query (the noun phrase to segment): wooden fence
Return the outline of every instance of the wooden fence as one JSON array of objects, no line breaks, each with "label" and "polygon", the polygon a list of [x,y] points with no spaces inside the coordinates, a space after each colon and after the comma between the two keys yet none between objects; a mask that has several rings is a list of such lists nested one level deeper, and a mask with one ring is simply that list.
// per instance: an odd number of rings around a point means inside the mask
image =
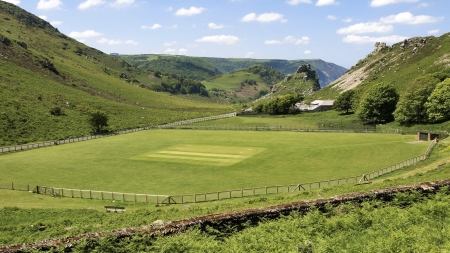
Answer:
[{"label": "wooden fence", "polygon": [[145,130],[152,129],[165,128],[173,126],[190,124],[203,121],[233,117],[237,115],[235,113],[226,114],[213,116],[201,118],[175,122],[173,123],[156,126],[150,126],[120,131],[111,132],[106,134],[97,135],[75,138],[67,139],[63,140],[49,141],[39,143],[18,145],[16,146],[6,147],[0,148],[0,153],[30,149],[50,146],[76,142],[112,136],[122,134],[130,133]]},{"label": "wooden fence", "polygon": [[[44,194],[59,197],[64,197],[93,199],[128,202],[140,202],[160,204],[180,204],[204,202],[243,197],[293,192],[297,191],[310,190],[346,184],[353,184],[364,183],[381,176],[392,172],[415,164],[428,158],[431,151],[437,143],[437,139],[434,139],[426,150],[425,154],[414,157],[372,172],[357,176],[313,182],[285,185],[267,186],[250,188],[231,190],[192,194],[172,195],[161,195],[145,194],[125,193],[105,191],[86,190],[39,186],[34,187],[32,191],[39,194]],[[0,188],[16,190],[31,190],[30,185],[19,185],[12,183],[10,184],[0,184]]]}]

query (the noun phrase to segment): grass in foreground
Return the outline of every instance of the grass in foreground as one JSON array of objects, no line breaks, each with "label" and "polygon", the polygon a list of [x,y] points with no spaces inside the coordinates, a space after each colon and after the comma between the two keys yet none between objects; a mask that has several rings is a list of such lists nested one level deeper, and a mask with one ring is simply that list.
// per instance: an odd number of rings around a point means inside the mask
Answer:
[{"label": "grass in foreground", "polygon": [[[47,238],[56,238],[88,232],[103,231],[127,227],[134,227],[149,224],[156,220],[169,221],[215,213],[227,212],[311,199],[322,198],[358,191],[368,191],[372,189],[381,189],[385,187],[410,184],[421,182],[446,179],[450,177],[450,165],[437,169],[438,165],[450,159],[450,152],[443,152],[437,155],[435,151],[428,160],[420,163],[420,167],[413,167],[398,171],[410,176],[406,178],[397,177],[377,180],[370,184],[356,186],[350,185],[345,185],[308,191],[260,196],[214,202],[192,204],[188,205],[154,206],[141,203],[112,203],[108,201],[101,201],[82,199],[58,198],[17,191],[0,190],[0,218],[0,245],[38,241]],[[164,244],[169,245],[171,250],[176,244],[180,247],[189,247],[198,242],[202,238],[207,238],[210,243],[213,238],[202,234],[198,237],[198,232],[193,232],[187,235],[183,235],[177,239],[162,239],[157,243],[160,247]],[[126,206],[127,211],[123,213],[105,213],[103,206],[112,204]],[[303,238],[295,236],[297,244],[302,242]],[[284,229],[280,229],[276,234],[282,236]],[[360,213],[362,218],[371,220]],[[135,242],[139,242],[140,238],[134,238]],[[237,235],[235,241],[242,237]],[[293,247],[291,241],[288,247]],[[212,241],[216,245],[221,243]]]},{"label": "grass in foreground", "polygon": [[271,132],[249,131],[204,131],[174,130],[149,130],[123,135],[8,154],[1,155],[0,183],[8,186],[12,183],[21,184],[40,185],[78,189],[169,195],[199,193],[266,186],[295,184],[342,178],[364,174],[424,153],[430,143],[424,142],[412,144],[416,136],[386,134],[322,133]]}]

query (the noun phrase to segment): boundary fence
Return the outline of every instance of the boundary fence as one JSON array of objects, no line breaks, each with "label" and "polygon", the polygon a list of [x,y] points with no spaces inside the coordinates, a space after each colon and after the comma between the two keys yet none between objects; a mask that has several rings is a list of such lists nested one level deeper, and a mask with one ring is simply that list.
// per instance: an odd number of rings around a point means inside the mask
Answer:
[{"label": "boundary fence", "polygon": [[95,135],[76,138],[65,139],[63,140],[49,141],[31,144],[26,144],[8,147],[0,147],[0,153],[15,151],[25,150],[35,148],[44,147],[63,144],[89,140],[112,136],[122,134],[130,133],[145,130],[159,128],[164,128],[178,125],[182,125],[209,120],[220,119],[232,117],[236,116],[236,113],[229,113],[227,114],[219,115],[188,120],[180,121],[172,123],[155,126],[150,126],[132,129],[112,132],[105,134]]},{"label": "boundary fence", "polygon": [[19,185],[12,183],[10,185],[0,184],[0,188],[7,189],[32,191],[38,194],[50,195],[56,197],[64,197],[94,199],[129,202],[140,202],[160,204],[180,204],[195,203],[222,200],[222,199],[241,198],[251,196],[274,194],[316,189],[347,184],[353,184],[364,183],[381,176],[409,166],[414,165],[421,161],[426,160],[433,148],[437,143],[437,139],[434,139],[429,146],[424,154],[410,158],[395,164],[383,168],[379,170],[364,174],[360,176],[355,176],[343,178],[313,182],[284,185],[268,186],[231,190],[192,194],[172,195],[161,195],[145,194],[125,193],[105,191],[86,190],[62,188],[43,186],[37,186],[30,188],[30,185]]}]

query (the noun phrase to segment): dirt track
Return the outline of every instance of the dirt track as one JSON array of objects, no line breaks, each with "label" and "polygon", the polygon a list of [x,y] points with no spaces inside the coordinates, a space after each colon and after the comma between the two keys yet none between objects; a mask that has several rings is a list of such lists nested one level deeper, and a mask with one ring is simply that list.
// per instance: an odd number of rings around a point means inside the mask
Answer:
[{"label": "dirt track", "polygon": [[144,236],[152,237],[169,235],[183,232],[194,226],[199,226],[202,228],[209,226],[221,228],[224,224],[231,224],[238,225],[249,221],[258,222],[261,218],[270,219],[275,219],[280,217],[280,215],[287,215],[293,212],[307,213],[313,205],[320,210],[325,208],[328,203],[334,206],[351,202],[360,203],[364,201],[377,199],[383,201],[390,201],[397,193],[413,191],[414,190],[422,192],[424,194],[433,194],[442,187],[446,186],[450,186],[450,179],[448,180],[421,183],[413,185],[392,187],[380,190],[373,190],[369,192],[358,192],[331,197],[331,198],[297,202],[292,203],[234,212],[210,215],[175,221],[165,223],[161,225],[152,225],[135,228],[127,228],[96,233],[91,233],[56,239],[49,239],[36,243],[11,245],[0,248],[1,253],[5,252],[9,253],[18,252],[22,252],[28,249],[39,250],[48,250],[52,248],[64,247],[68,251],[84,239],[93,239],[102,237],[109,234],[113,234],[118,238],[130,237],[139,233]]}]

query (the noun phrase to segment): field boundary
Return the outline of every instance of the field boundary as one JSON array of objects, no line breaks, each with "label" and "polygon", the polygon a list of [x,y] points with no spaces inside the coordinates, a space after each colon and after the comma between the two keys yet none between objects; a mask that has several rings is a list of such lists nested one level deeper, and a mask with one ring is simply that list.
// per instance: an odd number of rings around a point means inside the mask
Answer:
[{"label": "field boundary", "polygon": [[123,134],[131,133],[144,130],[165,128],[170,127],[188,124],[210,120],[220,119],[232,117],[236,117],[236,112],[212,116],[181,121],[155,126],[150,126],[119,131],[116,131],[105,134],[101,134],[89,136],[60,140],[50,141],[28,144],[6,147],[0,147],[0,153],[10,152],[15,151],[26,150],[36,148],[51,146],[82,141],[107,137]]},{"label": "field boundary", "polygon": [[430,144],[424,154],[404,160],[395,164],[385,167],[381,169],[360,175],[343,178],[303,183],[283,185],[257,187],[241,189],[190,194],[170,195],[139,194],[92,190],[86,190],[41,186],[20,185],[12,183],[8,185],[0,185],[0,188],[14,190],[32,191],[33,193],[48,195],[56,197],[63,197],[93,199],[128,202],[141,202],[159,204],[182,204],[215,201],[226,199],[239,198],[254,196],[310,190],[347,184],[357,184],[368,183],[372,180],[383,175],[414,165],[421,161],[426,160],[433,148],[437,144],[438,140],[436,137]]}]

